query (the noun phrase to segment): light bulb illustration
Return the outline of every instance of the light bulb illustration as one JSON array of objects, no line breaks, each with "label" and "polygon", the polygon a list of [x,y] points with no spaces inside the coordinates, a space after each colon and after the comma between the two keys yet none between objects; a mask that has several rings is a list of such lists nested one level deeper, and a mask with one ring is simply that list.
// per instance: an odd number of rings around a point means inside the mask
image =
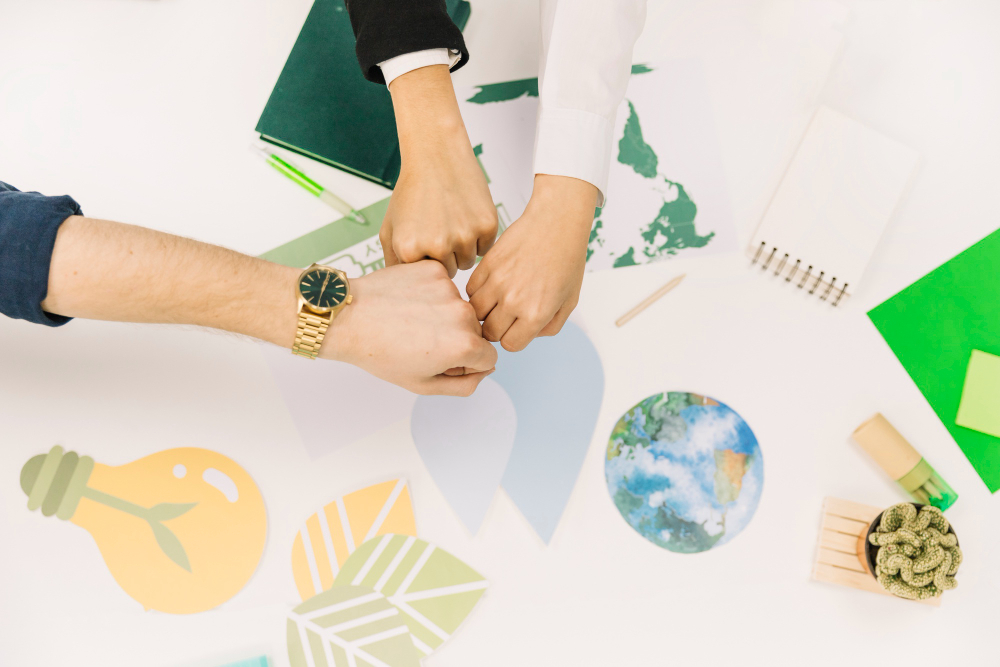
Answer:
[{"label": "light bulb illustration", "polygon": [[56,445],[48,453],[33,457],[21,468],[20,485],[28,497],[28,508],[76,524],[91,533],[112,575],[125,592],[148,609],[178,614],[195,613],[213,608],[233,597],[251,577],[262,556],[266,538],[266,511],[260,491],[247,472],[232,460],[216,452],[198,448],[180,448],[161,451],[121,466],[107,466]]}]

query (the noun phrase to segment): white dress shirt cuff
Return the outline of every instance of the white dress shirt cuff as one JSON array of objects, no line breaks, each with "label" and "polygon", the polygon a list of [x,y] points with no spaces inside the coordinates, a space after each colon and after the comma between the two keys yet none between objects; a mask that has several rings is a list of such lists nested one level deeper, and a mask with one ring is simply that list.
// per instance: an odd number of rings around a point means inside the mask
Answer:
[{"label": "white dress shirt cuff", "polygon": [[387,86],[396,78],[413,70],[434,65],[446,65],[451,69],[461,60],[461,53],[447,48],[435,48],[401,55],[382,62],[378,64],[384,77]]},{"label": "white dress shirt cuff", "polygon": [[613,135],[613,121],[599,115],[575,109],[541,109],[538,120],[534,154],[534,173],[573,177],[591,183],[599,189],[597,207],[604,207],[608,181]]}]

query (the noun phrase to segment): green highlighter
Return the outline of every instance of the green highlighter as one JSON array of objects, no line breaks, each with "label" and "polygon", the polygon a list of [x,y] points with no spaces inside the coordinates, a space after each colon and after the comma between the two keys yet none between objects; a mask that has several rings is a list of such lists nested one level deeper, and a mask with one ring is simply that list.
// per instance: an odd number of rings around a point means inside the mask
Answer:
[{"label": "green highlighter", "polygon": [[359,224],[367,225],[368,221],[348,203],[320,185],[304,173],[299,167],[266,149],[251,145],[252,150],[276,170],[339,212],[347,218]]},{"label": "green highlighter", "polygon": [[903,436],[881,414],[877,414],[856,429],[852,437],[899,486],[916,502],[927,505],[931,505],[943,511],[949,508],[957,499],[958,495]]}]

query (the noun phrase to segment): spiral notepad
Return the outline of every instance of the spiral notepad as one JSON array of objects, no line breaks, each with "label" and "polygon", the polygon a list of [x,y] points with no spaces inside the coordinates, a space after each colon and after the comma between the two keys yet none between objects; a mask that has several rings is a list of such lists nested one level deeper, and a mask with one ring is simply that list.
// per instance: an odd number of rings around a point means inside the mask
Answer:
[{"label": "spiral notepad", "polygon": [[821,107],[817,112],[769,205],[747,251],[754,265],[835,306],[856,289],[873,251],[911,177],[918,159],[915,151],[827,107]]}]

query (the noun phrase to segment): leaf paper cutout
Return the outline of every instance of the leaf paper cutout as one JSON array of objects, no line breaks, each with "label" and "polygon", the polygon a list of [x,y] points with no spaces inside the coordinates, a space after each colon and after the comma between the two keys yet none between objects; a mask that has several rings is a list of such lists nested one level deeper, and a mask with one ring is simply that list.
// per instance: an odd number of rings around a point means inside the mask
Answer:
[{"label": "leaf paper cutout", "polygon": [[399,611],[410,632],[413,645],[421,656],[430,654],[454,633],[480,600],[488,584],[482,576],[453,555],[415,537],[402,535],[384,535],[367,542],[357,549],[343,565],[333,588],[364,586],[384,595]]},{"label": "leaf paper cutout", "polygon": [[301,600],[306,600],[331,587],[340,569],[357,546],[379,535],[390,533],[416,535],[416,529],[411,500],[405,480],[399,479],[370,486],[336,499],[308,519],[295,537],[292,552],[292,571]]},{"label": "leaf paper cutout", "polygon": [[188,557],[182,544],[173,532],[161,523],[150,520],[149,524],[160,547],[166,556],[175,563],[189,572],[191,572],[191,568]]},{"label": "leaf paper cutout", "polygon": [[419,657],[410,639],[408,627],[399,611],[380,594],[366,587],[344,586],[325,591],[302,603],[289,613],[287,624],[287,638],[290,667],[420,667]]},{"label": "leaf paper cutout", "polygon": [[198,503],[161,503],[149,508],[146,512],[146,520],[164,522],[179,517],[195,507]]}]

